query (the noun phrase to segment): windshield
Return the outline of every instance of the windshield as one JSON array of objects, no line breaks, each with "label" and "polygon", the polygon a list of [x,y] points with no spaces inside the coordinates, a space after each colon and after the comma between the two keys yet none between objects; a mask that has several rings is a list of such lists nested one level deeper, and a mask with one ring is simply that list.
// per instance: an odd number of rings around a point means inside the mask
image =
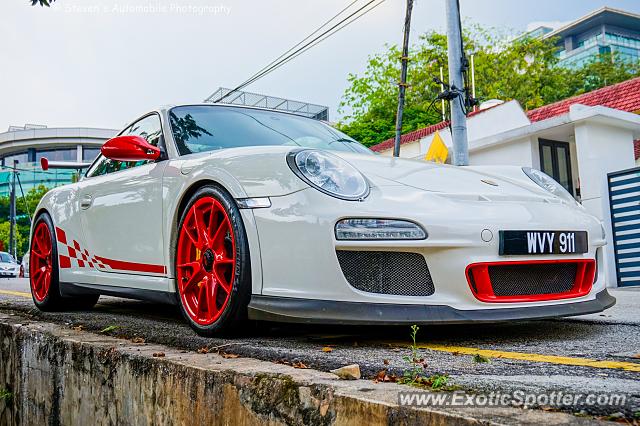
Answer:
[{"label": "windshield", "polygon": [[0,252],[0,262],[7,263],[12,263],[14,262],[12,256],[7,253],[2,252],[1,254]]},{"label": "windshield", "polygon": [[281,145],[373,154],[370,150],[345,134],[317,120],[273,111],[237,107],[197,105],[176,107],[169,112],[172,131],[180,155],[237,147]]}]

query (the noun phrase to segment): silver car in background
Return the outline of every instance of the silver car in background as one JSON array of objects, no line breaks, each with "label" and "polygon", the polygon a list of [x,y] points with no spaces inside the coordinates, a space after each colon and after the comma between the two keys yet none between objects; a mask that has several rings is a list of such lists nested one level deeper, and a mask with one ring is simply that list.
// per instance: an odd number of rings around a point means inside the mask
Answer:
[{"label": "silver car in background", "polygon": [[12,278],[16,278],[20,273],[20,266],[16,260],[9,253],[5,252],[0,252],[0,277],[5,278],[5,277]]},{"label": "silver car in background", "polygon": [[30,276],[29,263],[30,253],[28,252],[26,253],[25,253],[20,264],[20,277],[28,278]]}]

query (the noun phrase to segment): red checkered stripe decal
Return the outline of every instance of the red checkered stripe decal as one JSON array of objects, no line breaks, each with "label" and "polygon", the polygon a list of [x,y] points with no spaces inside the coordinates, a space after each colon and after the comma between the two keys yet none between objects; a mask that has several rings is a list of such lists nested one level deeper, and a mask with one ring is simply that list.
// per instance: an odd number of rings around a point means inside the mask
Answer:
[{"label": "red checkered stripe decal", "polygon": [[67,250],[59,250],[59,268],[64,269],[71,268],[75,264],[80,268],[89,268],[107,271],[115,270],[126,271],[161,274],[166,274],[166,267],[163,265],[155,265],[116,260],[90,254],[87,249],[83,249],[76,240],[69,241],[64,230],[56,226],[56,235],[58,243],[63,245]]},{"label": "red checkered stripe decal", "polygon": [[103,263],[98,260],[95,256],[91,256],[87,250],[81,248],[79,243],[75,240],[73,240],[71,245],[67,239],[65,231],[60,228],[56,227],[57,241],[66,247],[67,255],[63,254],[64,250],[59,250],[59,267],[64,269],[71,268],[73,263],[76,263],[79,268],[95,268],[103,270],[107,270],[108,267]]}]

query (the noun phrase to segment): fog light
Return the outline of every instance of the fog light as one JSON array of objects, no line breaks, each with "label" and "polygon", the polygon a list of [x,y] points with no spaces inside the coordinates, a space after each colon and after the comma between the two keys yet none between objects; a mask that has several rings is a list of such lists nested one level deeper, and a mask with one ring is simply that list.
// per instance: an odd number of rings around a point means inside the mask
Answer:
[{"label": "fog light", "polygon": [[341,240],[421,240],[427,238],[427,233],[418,225],[409,221],[399,220],[377,219],[345,219],[338,222],[335,227],[336,239]]}]

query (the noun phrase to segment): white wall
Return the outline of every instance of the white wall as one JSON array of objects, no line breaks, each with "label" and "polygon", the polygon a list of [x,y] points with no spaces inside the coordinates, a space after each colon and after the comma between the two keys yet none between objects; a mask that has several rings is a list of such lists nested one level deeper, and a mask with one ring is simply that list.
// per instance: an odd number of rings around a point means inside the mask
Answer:
[{"label": "white wall", "polygon": [[470,150],[474,148],[474,142],[493,135],[529,125],[530,121],[518,102],[516,101],[510,101],[505,103],[481,112],[468,118],[467,123],[467,130]]},{"label": "white wall", "polygon": [[633,131],[625,128],[616,127],[595,121],[586,121],[575,124],[576,157],[578,161],[580,178],[582,201],[583,206],[591,213],[603,221],[607,232],[607,244],[603,252],[608,286],[616,286],[616,273],[607,180],[607,173],[621,170],[635,166],[633,146]]},{"label": "white wall", "polygon": [[531,138],[522,138],[524,139],[514,141],[507,144],[503,144],[479,150],[472,150],[469,155],[470,165],[508,165],[536,167],[536,160],[537,156],[534,157],[534,152],[537,145]]},{"label": "white wall", "polygon": [[[469,143],[469,149],[473,150],[476,141],[489,136],[529,125],[530,121],[516,100],[505,103],[481,112],[467,119],[467,132]],[[404,158],[423,158],[429,148],[435,133],[427,136],[418,141],[404,144],[401,147],[401,152],[400,156]],[[439,132],[445,144],[451,152],[452,142],[451,134],[448,127],[439,131]],[[382,155],[391,156],[393,152],[393,148],[379,153]]]}]

